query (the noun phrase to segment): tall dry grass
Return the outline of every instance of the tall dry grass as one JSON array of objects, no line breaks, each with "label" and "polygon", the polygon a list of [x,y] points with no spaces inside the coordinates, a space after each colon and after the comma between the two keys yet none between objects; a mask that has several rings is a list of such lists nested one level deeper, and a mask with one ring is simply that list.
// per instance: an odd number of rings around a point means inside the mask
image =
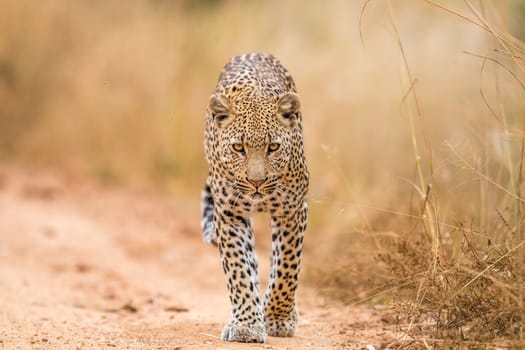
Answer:
[{"label": "tall dry grass", "polygon": [[[349,280],[356,271],[355,266],[345,265],[336,273],[346,278],[325,281],[352,304],[360,301],[391,297],[395,308],[395,324],[401,336],[387,346],[397,348],[430,348],[453,347],[472,348],[525,346],[525,242],[523,204],[523,165],[525,154],[525,115],[523,105],[525,94],[525,45],[511,34],[499,15],[501,8],[482,2],[477,6],[465,0],[466,9],[462,10],[430,0],[425,0],[428,4],[454,17],[487,33],[487,41],[492,47],[483,53],[464,52],[469,56],[480,58],[480,79],[492,74],[489,85],[480,85],[479,96],[496,124],[486,136],[474,133],[474,143],[467,138],[459,142],[443,141],[449,164],[440,165],[458,177],[462,171],[472,176],[470,183],[480,187],[465,195],[455,197],[442,189],[447,186],[439,176],[432,139],[432,135],[418,89],[418,81],[414,76],[392,4],[389,0],[386,5],[395,40],[400,53],[402,90],[407,91],[401,102],[401,114],[406,116],[410,131],[414,174],[410,182],[412,189],[408,213],[390,211],[394,215],[407,217],[405,224],[398,222],[390,226],[393,231],[383,237],[381,250],[375,258],[387,272],[385,276],[376,275],[373,281],[385,283],[365,290],[357,283],[360,293],[348,293],[339,287],[352,285]],[[517,97],[517,105],[511,106],[506,99],[510,93]],[[455,189],[469,186],[469,182],[452,183]],[[444,204],[455,211],[451,215],[443,210]],[[358,266],[358,270],[370,265],[369,261]],[[465,206],[470,200],[473,206],[470,212]],[[465,217],[458,217],[456,213],[461,210]],[[357,281],[363,280],[357,272]],[[459,200],[457,204],[449,201]]]},{"label": "tall dry grass", "polygon": [[[518,322],[505,311],[523,311],[523,158],[524,140],[523,45],[516,38],[524,38],[524,5],[519,1],[392,1],[286,1],[245,2],[237,1],[177,2],[150,0],[88,2],[58,0],[39,7],[31,0],[0,2],[0,162],[18,162],[92,176],[107,184],[152,187],[183,198],[197,210],[199,189],[206,175],[202,144],[204,108],[223,64],[234,54],[252,51],[273,52],[293,74],[303,100],[307,154],[313,176],[310,194],[311,220],[306,255],[305,278],[325,295],[351,303],[395,301],[407,321],[399,323],[409,338],[416,339],[422,323],[439,338],[476,340],[477,319],[489,324],[489,311],[501,312],[501,328],[511,333],[487,332],[486,336],[523,340],[523,330],[505,326]],[[469,309],[482,312],[470,318],[453,313]],[[475,309],[489,299],[499,303]]]},{"label": "tall dry grass", "polygon": [[[491,166],[477,166],[451,144],[445,143],[461,166],[479,179],[482,206],[484,210],[490,205],[498,217],[491,220],[478,214],[485,227],[474,223],[475,215],[452,226],[446,237],[439,211],[439,202],[433,191],[432,162],[430,144],[426,143],[429,152],[426,163],[430,170],[430,176],[426,178],[422,175],[419,151],[414,141],[414,149],[419,183],[414,185],[420,196],[419,232],[427,242],[419,247],[405,237],[397,241],[397,252],[381,257],[395,276],[404,282],[399,285],[397,302],[398,322],[404,334],[398,345],[433,346],[453,345],[458,346],[525,346],[524,330],[525,300],[523,293],[525,288],[525,236],[522,229],[524,199],[521,195],[525,137],[523,128],[509,129],[507,109],[501,103],[500,80],[496,79],[493,86],[496,91],[495,106],[487,99],[485,90],[481,87],[480,95],[492,115],[507,134],[513,133],[519,142],[512,147],[508,145],[500,151],[501,163],[496,169],[497,175],[490,175]],[[485,54],[471,54],[484,60],[480,70],[483,75],[487,62],[500,66],[509,80],[513,80],[518,94],[525,94],[525,46],[511,35],[498,19],[487,15],[485,4],[475,7],[468,1],[464,1],[470,11],[466,14],[430,0],[426,2],[480,28],[490,35],[495,49]],[[391,19],[399,44],[409,81],[413,82],[390,3],[389,4]],[[411,83],[411,92],[418,117],[423,123],[423,114],[420,108],[415,89]],[[487,205],[487,193],[496,191],[496,202]],[[521,125],[525,127],[525,114],[517,113]],[[433,339],[425,339],[429,333],[433,335]],[[485,154],[482,160],[489,161]],[[407,295],[400,291],[410,291]],[[423,192],[424,184],[428,190]]]}]

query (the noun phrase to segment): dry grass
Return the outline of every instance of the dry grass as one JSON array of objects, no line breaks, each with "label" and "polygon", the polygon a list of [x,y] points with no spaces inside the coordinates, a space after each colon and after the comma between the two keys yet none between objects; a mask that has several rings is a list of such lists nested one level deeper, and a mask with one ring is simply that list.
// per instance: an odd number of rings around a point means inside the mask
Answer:
[{"label": "dry grass", "polygon": [[55,1],[44,7],[35,7],[31,0],[0,3],[0,160],[56,168],[63,172],[87,174],[107,184],[156,188],[184,198],[198,210],[198,194],[206,174],[202,145],[204,108],[222,65],[231,55],[251,51],[273,52],[294,75],[303,99],[307,153],[312,173],[310,198],[311,216],[305,273],[307,282],[318,285],[322,294],[351,303],[360,302],[395,302],[400,327],[407,336],[391,346],[431,346],[453,341],[468,347],[497,341],[523,343],[524,285],[523,180],[525,139],[524,46],[517,38],[525,39],[525,10],[520,1],[336,1],[325,3],[313,1],[262,2],[210,1],[204,3],[134,0],[126,2]]},{"label": "dry grass", "polygon": [[[499,150],[500,164],[489,165],[493,160],[486,154],[477,155],[474,149],[464,153],[449,143],[445,143],[458,167],[470,172],[480,184],[481,211],[451,225],[442,218],[440,202],[436,194],[432,148],[425,119],[417,91],[416,80],[413,78],[391,3],[387,2],[391,22],[401,55],[406,79],[407,99],[412,98],[406,111],[410,125],[416,175],[413,185],[415,195],[412,202],[417,209],[413,227],[410,232],[392,240],[387,250],[377,256],[390,273],[392,288],[379,290],[393,294],[397,325],[404,336],[389,346],[403,348],[409,347],[423,348],[449,346],[471,348],[491,346],[506,347],[525,346],[525,235],[522,224],[525,218],[523,211],[523,164],[525,153],[525,114],[509,110],[502,102],[500,74],[516,84],[516,93],[523,99],[525,91],[525,45],[515,38],[496,20],[491,21],[485,12],[495,11],[494,7],[486,8],[483,2],[478,8],[465,1],[469,11],[465,14],[430,0],[428,3],[486,31],[492,39],[494,48],[485,55],[475,55],[483,60],[481,75],[485,73],[486,66],[491,63],[501,68],[493,84],[496,94],[494,102],[488,100],[486,90],[482,87],[479,94],[503,131],[515,136],[517,142],[508,142]],[[419,122],[424,148],[420,151],[415,128],[415,118]],[[521,118],[522,127],[509,128],[509,115],[515,114],[518,122]],[[486,215],[489,206],[496,215]],[[479,163],[475,164],[476,155]]]}]

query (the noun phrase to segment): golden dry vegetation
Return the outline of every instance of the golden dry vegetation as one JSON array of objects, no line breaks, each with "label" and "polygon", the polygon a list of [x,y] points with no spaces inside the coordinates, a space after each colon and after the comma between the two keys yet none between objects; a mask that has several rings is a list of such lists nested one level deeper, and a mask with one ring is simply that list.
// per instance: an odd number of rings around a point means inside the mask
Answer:
[{"label": "golden dry vegetation", "polygon": [[524,184],[525,114],[525,46],[518,38],[525,39],[525,4],[520,1],[256,1],[52,1],[43,6],[31,0],[1,2],[0,12],[0,162],[28,167],[59,169],[63,173],[93,177],[107,185],[163,191],[185,200],[198,211],[198,197],[206,172],[202,143],[205,107],[223,64],[234,54],[253,51],[272,52],[294,75],[303,102],[307,153],[312,175],[310,198],[311,216],[305,268],[305,282],[317,286],[320,294],[351,304],[362,302],[384,302],[394,306],[398,325],[414,346],[452,342],[475,346],[486,344],[524,344],[525,284]]}]

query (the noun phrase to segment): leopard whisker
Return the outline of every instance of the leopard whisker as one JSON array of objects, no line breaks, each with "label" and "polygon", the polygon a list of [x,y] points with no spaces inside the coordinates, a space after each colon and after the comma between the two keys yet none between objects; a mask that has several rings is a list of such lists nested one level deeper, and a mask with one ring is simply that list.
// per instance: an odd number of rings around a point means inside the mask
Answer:
[{"label": "leopard whisker", "polygon": [[277,193],[281,203],[290,203],[291,201],[287,193],[281,189],[280,190],[279,186],[276,186],[275,193]]},{"label": "leopard whisker", "polygon": [[231,194],[227,197],[227,201],[233,200],[233,205],[237,206],[238,201],[242,196],[243,195],[241,191],[240,191],[236,188],[234,188]]}]

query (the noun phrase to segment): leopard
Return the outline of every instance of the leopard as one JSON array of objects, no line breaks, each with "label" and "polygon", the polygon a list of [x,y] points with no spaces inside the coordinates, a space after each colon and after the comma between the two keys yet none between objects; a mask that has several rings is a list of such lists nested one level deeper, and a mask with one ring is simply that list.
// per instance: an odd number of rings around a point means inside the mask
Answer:
[{"label": "leopard", "polygon": [[[272,54],[249,53],[235,56],[224,66],[206,109],[204,144],[208,173],[201,197],[202,224],[203,240],[217,246],[226,281],[231,308],[230,322],[222,330],[221,337],[223,341],[261,343],[266,341],[267,336],[292,337],[295,333],[298,322],[296,295],[299,279],[308,211],[306,197],[309,185],[309,175],[304,150],[301,102],[291,75]],[[253,213],[268,212],[271,231],[270,275],[265,294],[261,296],[258,272],[258,261],[254,246]]]}]

